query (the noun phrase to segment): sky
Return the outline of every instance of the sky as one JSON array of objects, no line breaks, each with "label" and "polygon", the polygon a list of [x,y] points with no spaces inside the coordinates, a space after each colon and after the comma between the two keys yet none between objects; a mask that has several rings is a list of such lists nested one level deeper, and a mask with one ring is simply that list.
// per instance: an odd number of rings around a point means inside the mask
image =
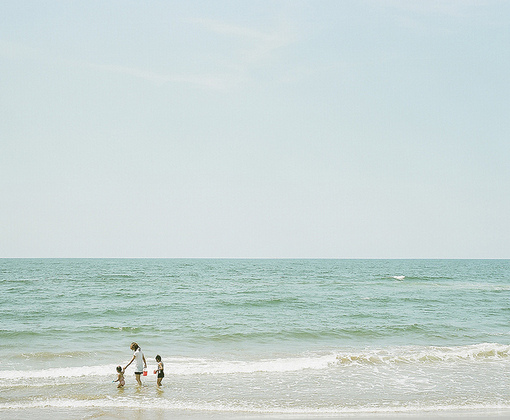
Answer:
[{"label": "sky", "polygon": [[493,0],[265,1],[126,1],[100,0],[33,1],[3,0],[0,4],[0,257],[309,258],[510,258],[510,2]]}]

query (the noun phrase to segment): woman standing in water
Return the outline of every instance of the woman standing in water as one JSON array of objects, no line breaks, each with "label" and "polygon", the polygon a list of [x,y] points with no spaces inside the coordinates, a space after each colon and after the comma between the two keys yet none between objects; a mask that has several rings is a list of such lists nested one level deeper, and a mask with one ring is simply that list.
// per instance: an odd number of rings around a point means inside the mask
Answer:
[{"label": "woman standing in water", "polygon": [[133,342],[130,346],[130,348],[134,353],[132,358],[130,362],[124,367],[124,372],[132,362],[136,360],[135,365],[135,376],[137,381],[139,385],[143,385],[139,376],[143,374],[143,370],[147,368],[147,364],[143,353],[141,349],[137,343]]}]

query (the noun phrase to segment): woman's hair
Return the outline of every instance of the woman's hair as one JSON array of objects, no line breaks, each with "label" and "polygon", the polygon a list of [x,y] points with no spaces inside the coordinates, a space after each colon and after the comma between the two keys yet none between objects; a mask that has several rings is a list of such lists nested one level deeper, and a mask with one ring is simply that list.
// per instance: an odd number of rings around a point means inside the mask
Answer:
[{"label": "woman's hair", "polygon": [[159,355],[158,354],[155,358],[156,361],[160,362],[161,360],[161,356]]},{"label": "woman's hair", "polygon": [[130,346],[130,349],[136,351],[139,347],[139,346],[136,342],[132,342]]},{"label": "woman's hair", "polygon": [[117,366],[116,370],[118,371],[116,372],[120,372],[118,373],[122,372],[122,367],[121,366]]}]

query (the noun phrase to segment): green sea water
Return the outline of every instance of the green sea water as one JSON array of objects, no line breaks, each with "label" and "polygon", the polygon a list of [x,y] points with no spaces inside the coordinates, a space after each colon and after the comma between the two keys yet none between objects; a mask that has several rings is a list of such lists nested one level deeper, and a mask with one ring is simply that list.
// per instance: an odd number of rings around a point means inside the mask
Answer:
[{"label": "green sea water", "polygon": [[[378,413],[462,410],[510,410],[510,264],[510,260],[204,260],[162,259],[1,259],[0,264],[0,415],[25,416],[35,409],[51,414],[64,409],[66,416],[109,412],[156,407],[171,416],[177,413],[254,413],[258,415],[343,415],[347,413]],[[133,340],[141,346],[150,367],[142,389],[136,386],[131,366],[126,373],[126,388],[119,391],[113,383],[116,365],[125,365],[133,356],[128,347]],[[155,390],[154,356],[160,353],[166,366],[162,390]]]}]

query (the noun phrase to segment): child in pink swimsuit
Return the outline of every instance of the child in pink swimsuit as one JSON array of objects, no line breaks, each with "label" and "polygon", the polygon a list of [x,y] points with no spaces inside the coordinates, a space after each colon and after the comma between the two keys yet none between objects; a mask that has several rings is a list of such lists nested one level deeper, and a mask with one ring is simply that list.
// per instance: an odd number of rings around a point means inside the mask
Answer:
[{"label": "child in pink swimsuit", "polygon": [[125,386],[124,372],[121,366],[117,366],[116,370],[117,370],[118,375],[116,380],[112,382],[119,382],[117,388],[121,388]]}]

